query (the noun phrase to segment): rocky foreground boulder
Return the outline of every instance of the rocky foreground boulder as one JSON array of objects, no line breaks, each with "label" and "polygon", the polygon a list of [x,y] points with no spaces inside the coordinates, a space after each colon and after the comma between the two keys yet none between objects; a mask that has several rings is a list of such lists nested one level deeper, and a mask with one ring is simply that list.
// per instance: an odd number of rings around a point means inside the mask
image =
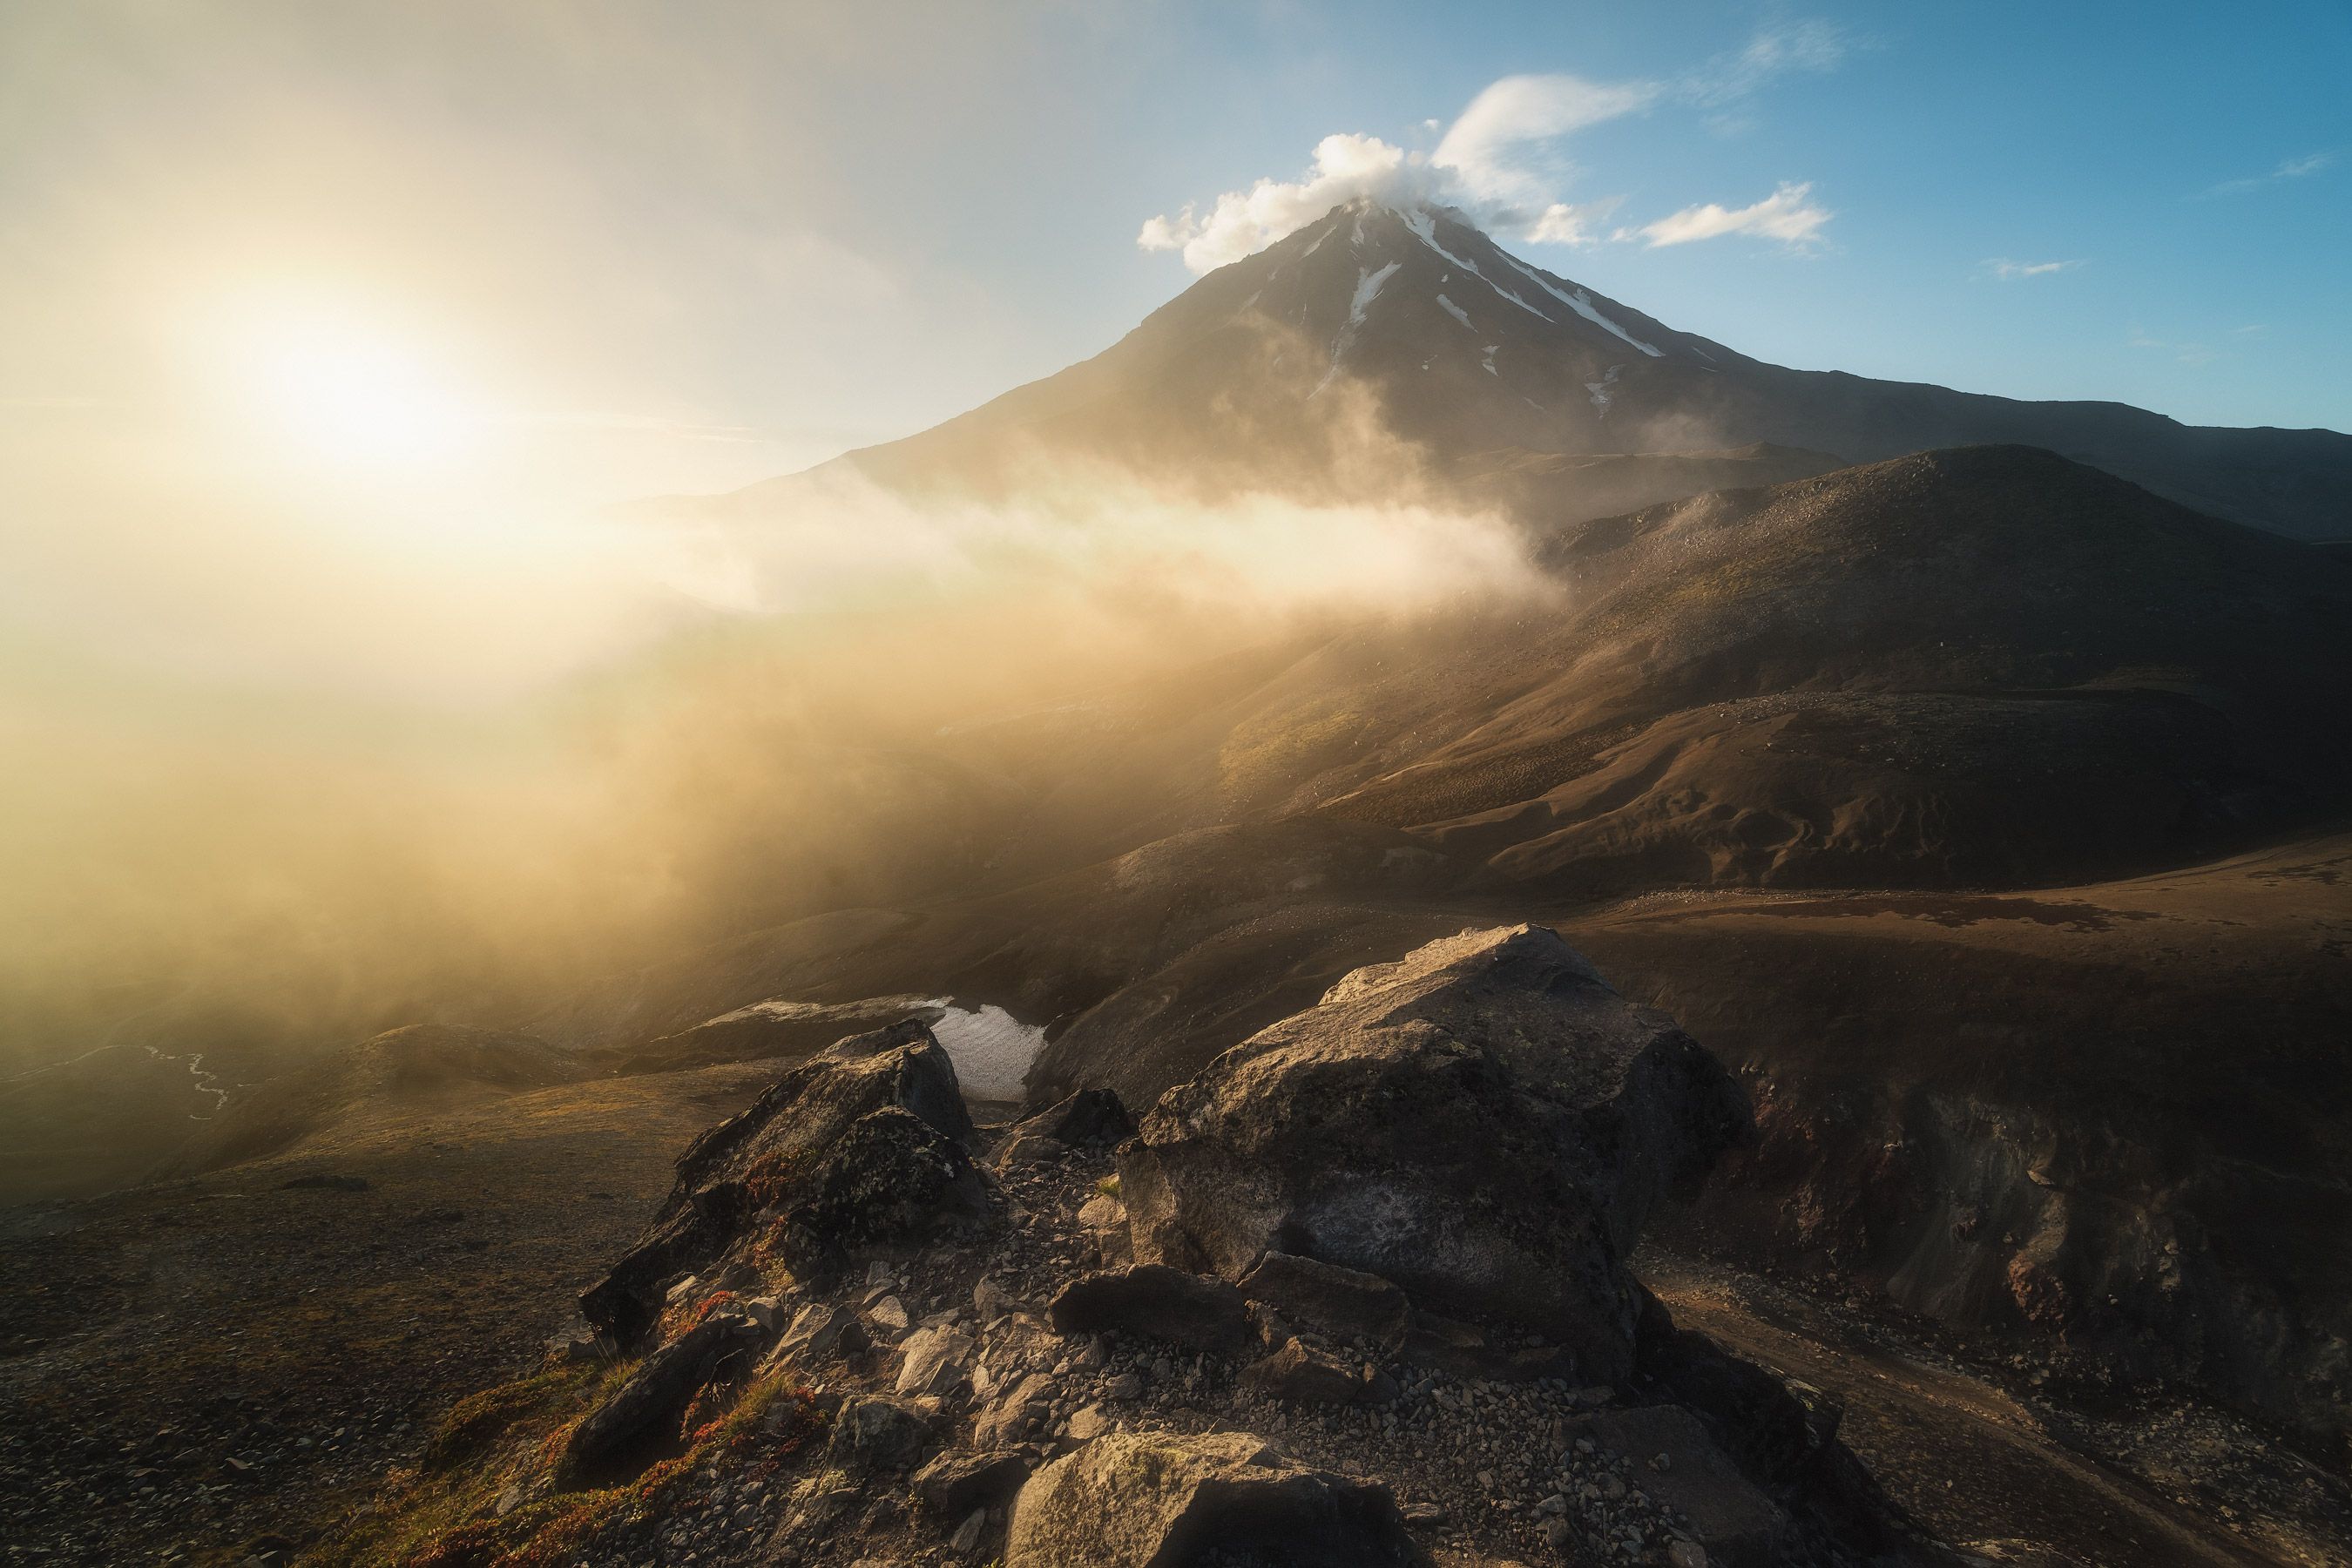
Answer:
[{"label": "rocky foreground boulder", "polygon": [[1004,1568],[1166,1568],[1228,1560],[1307,1568],[1374,1568],[1426,1563],[1386,1489],[1296,1464],[1274,1446],[1245,1433],[1189,1435],[1118,1434],[1099,1438],[1045,1466],[1022,1489],[1012,1515]]},{"label": "rocky foreground boulder", "polygon": [[388,1510],[383,1560],[442,1568],[552,1560],[600,1568],[661,1560],[719,1568],[1001,1563],[1004,1568],[1619,1563],[1691,1568],[1913,1560],[1914,1542],[1837,1436],[1837,1409],[1676,1327],[1623,1268],[1649,1207],[1740,1134],[1743,1103],[1722,1069],[1665,1018],[1628,1006],[1549,931],[1470,931],[1343,980],[1319,1006],[1252,1037],[1161,1100],[1124,1144],[1127,1110],[1097,1093],[1009,1127],[971,1127],[948,1059],[917,1021],[840,1042],[694,1144],[654,1229],[582,1302],[608,1314],[602,1367],[574,1358],[479,1402],[483,1411],[537,1410],[496,1447]]},{"label": "rocky foreground boulder", "polygon": [[678,1158],[677,1183],[645,1238],[579,1299],[587,1321],[625,1345],[634,1344],[656,1318],[662,1294],[678,1279],[726,1254],[761,1213],[786,1212],[791,1244],[804,1264],[817,1264],[846,1244],[881,1239],[971,1208],[978,1201],[979,1183],[964,1147],[975,1133],[950,1059],[924,1023],[911,1019],[843,1039],[784,1074],[748,1109],[705,1132]]},{"label": "rocky foreground boulder", "polygon": [[1631,1368],[1640,1301],[1623,1266],[1654,1205],[1672,1189],[1700,1178],[1748,1127],[1746,1099],[1724,1068],[1663,1015],[1628,1004],[1551,931],[1527,926],[1462,933],[1347,976],[1315,1007],[1261,1031],[1161,1098],[1119,1160],[1138,1258],[1239,1279],[1271,1253],[1305,1257],[1385,1279],[1433,1307],[1502,1319],[1570,1348],[1594,1379],[1619,1379]]}]

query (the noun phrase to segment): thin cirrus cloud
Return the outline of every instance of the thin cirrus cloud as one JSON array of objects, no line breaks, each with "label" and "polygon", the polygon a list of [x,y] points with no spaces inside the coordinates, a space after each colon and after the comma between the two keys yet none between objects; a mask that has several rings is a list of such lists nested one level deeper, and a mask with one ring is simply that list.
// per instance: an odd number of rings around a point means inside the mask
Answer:
[{"label": "thin cirrus cloud", "polygon": [[2184,364],[2195,367],[2204,365],[2221,356],[2219,352],[2202,343],[2188,342],[2172,342],[2155,338],[2137,324],[2130,328],[2126,340],[2127,346],[2137,349],[2165,353]]},{"label": "thin cirrus cloud", "polygon": [[1820,243],[1820,230],[1834,215],[1811,199],[1810,183],[1783,183],[1768,198],[1735,210],[1712,203],[1691,206],[1638,228],[1619,230],[1613,237],[1640,240],[1653,248],[1737,235],[1747,235],[1775,239],[1800,249]]},{"label": "thin cirrus cloud", "polygon": [[2246,194],[2274,184],[2307,177],[2331,167],[2336,161],[2334,152],[2321,152],[2283,161],[2268,174],[2222,182],[2197,194],[2204,199]]},{"label": "thin cirrus cloud", "polygon": [[1477,94],[1428,152],[1410,151],[1373,136],[1337,132],[1318,142],[1308,174],[1292,182],[1262,177],[1250,187],[1148,219],[1137,237],[1142,249],[1180,251],[1188,268],[1201,274],[1254,253],[1345,202],[1364,196],[1393,205],[1442,204],[1459,207],[1482,225],[1518,231],[1530,242],[1587,247],[1607,238],[1668,245],[1728,235],[1748,235],[1809,248],[1832,214],[1809,199],[1810,184],[1785,184],[1764,200],[1738,210],[1706,203],[1636,228],[1602,229],[1624,198],[1613,196],[1571,203],[1559,194],[1580,172],[1557,150],[1559,141],[1589,127],[1674,104],[1720,114],[1783,73],[1833,69],[1850,49],[1846,35],[1828,23],[1806,20],[1763,30],[1738,50],[1715,58],[1675,80],[1600,81],[1563,72],[1499,78]]},{"label": "thin cirrus cloud", "polygon": [[2081,258],[2037,262],[2022,262],[2005,258],[1986,259],[1980,266],[1984,272],[2000,281],[2006,282],[2051,275],[2077,268],[2085,264]]}]

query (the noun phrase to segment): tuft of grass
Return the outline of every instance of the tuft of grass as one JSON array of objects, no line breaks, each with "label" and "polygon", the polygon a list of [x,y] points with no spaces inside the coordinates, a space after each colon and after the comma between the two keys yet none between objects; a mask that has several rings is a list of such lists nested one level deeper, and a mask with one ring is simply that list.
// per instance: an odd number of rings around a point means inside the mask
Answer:
[{"label": "tuft of grass", "polygon": [[1094,1189],[1099,1194],[1118,1198],[1120,1194],[1120,1180],[1118,1175],[1115,1173],[1097,1180]]},{"label": "tuft of grass", "polygon": [[559,1365],[511,1383],[486,1389],[459,1401],[441,1418],[427,1444],[425,1458],[429,1468],[445,1468],[488,1446],[518,1421],[551,1404],[553,1395],[579,1382],[579,1369]]},{"label": "tuft of grass", "polygon": [[[654,1465],[628,1483],[601,1489],[545,1494],[499,1517],[492,1510],[510,1484],[542,1491],[554,1476],[575,1416],[543,1435],[525,1434],[480,1461],[392,1489],[317,1551],[315,1562],[352,1568],[570,1568],[607,1530],[646,1523],[672,1510],[677,1496],[700,1468],[724,1453],[761,1476],[770,1475],[822,1439],[827,1423],[811,1391],[786,1373],[749,1386],[730,1411],[688,1434],[686,1452]],[[536,1377],[476,1396],[488,1407],[514,1410],[515,1390],[551,1380]],[[765,1421],[782,1402],[783,1414]]]}]

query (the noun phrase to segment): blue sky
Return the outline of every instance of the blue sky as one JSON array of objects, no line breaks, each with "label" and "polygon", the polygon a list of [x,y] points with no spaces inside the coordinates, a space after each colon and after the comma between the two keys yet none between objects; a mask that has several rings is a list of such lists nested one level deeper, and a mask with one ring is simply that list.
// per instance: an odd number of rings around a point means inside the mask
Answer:
[{"label": "blue sky", "polygon": [[[1525,255],[1668,321],[1772,361],[2025,396],[2118,398],[2200,423],[2352,426],[2352,8],[2340,5],[1855,5],[1794,12],[1717,5],[1438,7],[1279,8],[1187,29],[1173,43],[1159,96],[1095,150],[1073,184],[1118,190],[1119,199],[1090,202],[1101,266],[1119,278],[1110,327],[1186,278],[1171,256],[1116,259],[1118,219],[1208,199],[1263,176],[1298,179],[1322,134],[1354,131],[1409,144],[1421,120],[1451,121],[1495,79],[1519,73],[1569,72],[1595,82],[1682,79],[1758,38],[1811,25],[1842,44],[1831,68],[1783,70],[1718,110],[1670,102],[1570,133],[1555,149],[1577,166],[1559,191],[1571,203],[1622,198],[1620,220],[1645,221],[1701,202],[1738,209],[1794,181],[1831,216],[1808,247],[1737,235],[1682,245],[1517,246]],[[2002,278],[1995,261],[2061,268]]]},{"label": "blue sky", "polygon": [[[1424,157],[1498,81],[1564,78],[1640,106],[1504,149],[1522,188],[1585,214],[1582,246],[1505,240],[1553,270],[1763,359],[2022,396],[2118,398],[2198,423],[2352,426],[2352,6],[2327,4],[1843,5],[1794,8],[1738,4],[1198,5],[1171,0],[673,8],[625,0],[278,6],[89,3],[0,14],[0,462],[167,469],[156,454],[218,453],[248,320],[264,341],[299,316],[366,324],[341,358],[446,384],[494,416],[501,444],[467,479],[593,502],[651,491],[724,489],[923,426],[1102,349],[1192,279],[1178,254],[1138,248],[1140,226],[1267,180],[1299,182],[1326,136],[1367,137]],[[1653,246],[1650,225],[1712,204],[1735,214],[1798,187],[1799,240],[1747,232]]]}]

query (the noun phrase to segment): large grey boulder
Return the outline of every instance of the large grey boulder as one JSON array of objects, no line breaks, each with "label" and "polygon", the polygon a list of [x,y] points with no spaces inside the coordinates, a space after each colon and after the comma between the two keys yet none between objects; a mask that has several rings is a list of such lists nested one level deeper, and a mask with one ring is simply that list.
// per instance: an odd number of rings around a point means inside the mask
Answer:
[{"label": "large grey boulder", "polygon": [[749,1109],[703,1132],[677,1161],[678,1179],[665,1212],[679,1207],[689,1194],[727,1180],[749,1183],[766,1198],[770,1185],[790,1187],[795,1166],[836,1142],[852,1124],[887,1106],[902,1109],[959,1143],[974,1136],[951,1060],[921,1020],[910,1018],[883,1029],[844,1038],[782,1075]]},{"label": "large grey boulder", "polygon": [[1162,1265],[1146,1264],[1092,1273],[1067,1284],[1049,1306],[1049,1320],[1057,1333],[1086,1334],[1112,1331],[1159,1340],[1195,1352],[1228,1352],[1242,1346],[1249,1335],[1248,1311],[1242,1293],[1226,1280],[1203,1278]]},{"label": "large grey boulder", "polygon": [[1629,1004],[1552,931],[1524,926],[1464,932],[1342,978],[1315,1007],[1262,1030],[1162,1097],[1120,1156],[1121,1194],[1131,1217],[1137,1258],[1239,1279],[1271,1251],[1304,1257],[1380,1276],[1433,1306],[1505,1319],[1570,1348],[1592,1378],[1612,1381],[1630,1371],[1639,1297],[1622,1266],[1654,1205],[1675,1186],[1695,1181],[1748,1130],[1747,1099],[1723,1066],[1661,1014]]},{"label": "large grey boulder", "polygon": [[[911,1018],[886,1028],[845,1038],[784,1073],[749,1109],[703,1132],[677,1161],[676,1183],[649,1231],[579,1300],[589,1322],[625,1346],[635,1343],[658,1315],[661,1288],[679,1274],[702,1267],[731,1247],[758,1214],[823,1201],[828,1181],[840,1187],[845,1178],[835,1151],[855,1126],[888,1109],[919,1120],[939,1142],[958,1146],[930,1163],[953,1165],[974,1131],[962,1100],[952,1062],[922,1021]],[[958,1164],[950,1173],[960,1196],[976,1178]],[[901,1137],[898,1144],[926,1141]]]},{"label": "large grey boulder", "polygon": [[1170,1568],[1206,1562],[1316,1568],[1366,1568],[1425,1562],[1406,1533],[1394,1501],[1384,1488],[1295,1464],[1263,1440],[1241,1432],[1192,1435],[1118,1433],[1099,1437],[1035,1472],[1015,1499],[1003,1560],[1006,1568]]}]

